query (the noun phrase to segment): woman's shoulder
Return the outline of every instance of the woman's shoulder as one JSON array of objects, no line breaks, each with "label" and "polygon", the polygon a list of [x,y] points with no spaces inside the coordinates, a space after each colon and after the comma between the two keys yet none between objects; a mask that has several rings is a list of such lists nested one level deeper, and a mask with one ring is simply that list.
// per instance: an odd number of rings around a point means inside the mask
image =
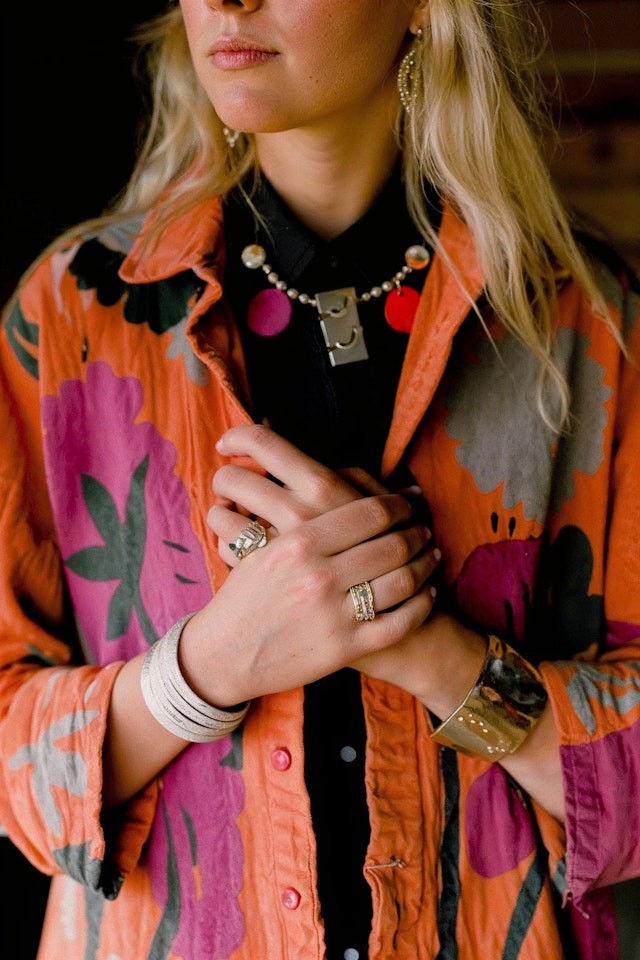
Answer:
[{"label": "woman's shoulder", "polygon": [[55,238],[25,270],[6,308],[11,308],[16,300],[29,301],[35,298],[41,299],[57,293],[65,276],[75,275],[79,290],[83,288],[83,281],[77,272],[86,268],[116,275],[123,261],[133,248],[141,232],[144,220],[143,216],[127,216],[116,218],[96,218],[71,227]]}]

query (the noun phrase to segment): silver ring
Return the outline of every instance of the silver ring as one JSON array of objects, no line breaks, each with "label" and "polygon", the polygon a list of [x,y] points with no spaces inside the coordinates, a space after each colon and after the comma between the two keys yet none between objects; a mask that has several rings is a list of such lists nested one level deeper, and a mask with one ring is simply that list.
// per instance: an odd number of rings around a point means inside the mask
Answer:
[{"label": "silver ring", "polygon": [[375,618],[375,612],[373,604],[373,597],[369,581],[362,581],[364,582],[349,587],[355,610],[355,617],[357,622],[370,621]]},{"label": "silver ring", "polygon": [[228,545],[238,559],[242,559],[256,549],[263,547],[267,544],[267,537],[265,528],[255,520],[251,520],[247,525],[240,533],[237,539]]}]

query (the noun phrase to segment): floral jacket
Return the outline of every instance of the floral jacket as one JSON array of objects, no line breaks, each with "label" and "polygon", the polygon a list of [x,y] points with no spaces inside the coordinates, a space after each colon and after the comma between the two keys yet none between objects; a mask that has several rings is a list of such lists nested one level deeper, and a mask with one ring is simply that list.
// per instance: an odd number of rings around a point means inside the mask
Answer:
[{"label": "floral jacket", "polygon": [[[0,821],[11,838],[37,868],[54,876],[40,954],[41,960],[321,960],[325,949],[315,881],[314,839],[303,769],[302,690],[256,700],[239,732],[220,742],[192,745],[123,810],[102,814],[101,753],[111,687],[123,662],[145,649],[186,613],[204,606],[228,574],[206,522],[213,474],[222,461],[213,444],[222,430],[251,420],[240,338],[222,291],[224,256],[221,204],[215,198],[169,226],[154,249],[145,246],[140,222],[121,225],[56,251],[36,265],[4,319],[0,342]],[[424,707],[398,688],[362,677],[367,734],[366,784],[372,832],[364,869],[374,903],[370,960],[492,959],[554,960],[575,955],[566,944],[574,938],[580,960],[617,959],[621,950],[612,884],[640,875],[640,374],[570,280],[560,291],[556,359],[572,386],[572,424],[565,437],[552,434],[536,411],[537,364],[484,310],[495,341],[492,345],[443,257],[433,258],[405,358],[383,465],[387,477],[401,461],[411,470],[431,509],[450,602],[466,619],[503,636],[540,665],[559,728],[567,811],[564,829],[520,791],[499,766],[459,756],[431,741]],[[636,357],[640,357],[639,297],[605,257],[597,267],[613,320]],[[441,241],[467,290],[481,303],[482,280],[469,232],[447,208],[440,227]]]}]

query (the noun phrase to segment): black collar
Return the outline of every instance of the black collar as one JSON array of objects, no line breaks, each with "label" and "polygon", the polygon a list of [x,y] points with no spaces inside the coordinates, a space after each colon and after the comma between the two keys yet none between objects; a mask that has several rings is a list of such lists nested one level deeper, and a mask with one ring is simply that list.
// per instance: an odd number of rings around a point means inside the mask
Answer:
[{"label": "black collar", "polygon": [[[251,199],[259,217],[254,216],[240,191],[232,192],[225,202],[230,214],[225,225],[225,233],[229,257],[238,257],[246,245],[256,242],[265,248],[268,262],[288,285],[301,285],[308,268],[316,276],[328,268],[339,271],[334,280],[337,285],[356,286],[358,293],[389,278],[404,265],[404,253],[408,246],[423,241],[407,211],[405,192],[399,168],[397,167],[371,206],[360,219],[332,241],[323,241],[299,221],[265,178],[261,179]],[[441,213],[440,205],[432,191],[428,197],[436,229]]]}]

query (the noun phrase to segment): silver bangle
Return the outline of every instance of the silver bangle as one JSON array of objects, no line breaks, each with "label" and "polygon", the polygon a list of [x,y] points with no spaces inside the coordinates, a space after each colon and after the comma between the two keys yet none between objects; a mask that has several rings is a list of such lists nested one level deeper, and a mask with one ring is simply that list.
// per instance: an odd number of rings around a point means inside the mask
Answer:
[{"label": "silver bangle", "polygon": [[156,720],[171,733],[190,742],[212,742],[232,733],[240,724],[248,712],[249,703],[243,704],[238,708],[227,710],[217,708],[202,699],[189,687],[180,670],[178,659],[178,645],[183,628],[193,614],[189,614],[180,620],[161,638],[152,645],[143,662],[140,680],[143,697],[148,708]]}]

